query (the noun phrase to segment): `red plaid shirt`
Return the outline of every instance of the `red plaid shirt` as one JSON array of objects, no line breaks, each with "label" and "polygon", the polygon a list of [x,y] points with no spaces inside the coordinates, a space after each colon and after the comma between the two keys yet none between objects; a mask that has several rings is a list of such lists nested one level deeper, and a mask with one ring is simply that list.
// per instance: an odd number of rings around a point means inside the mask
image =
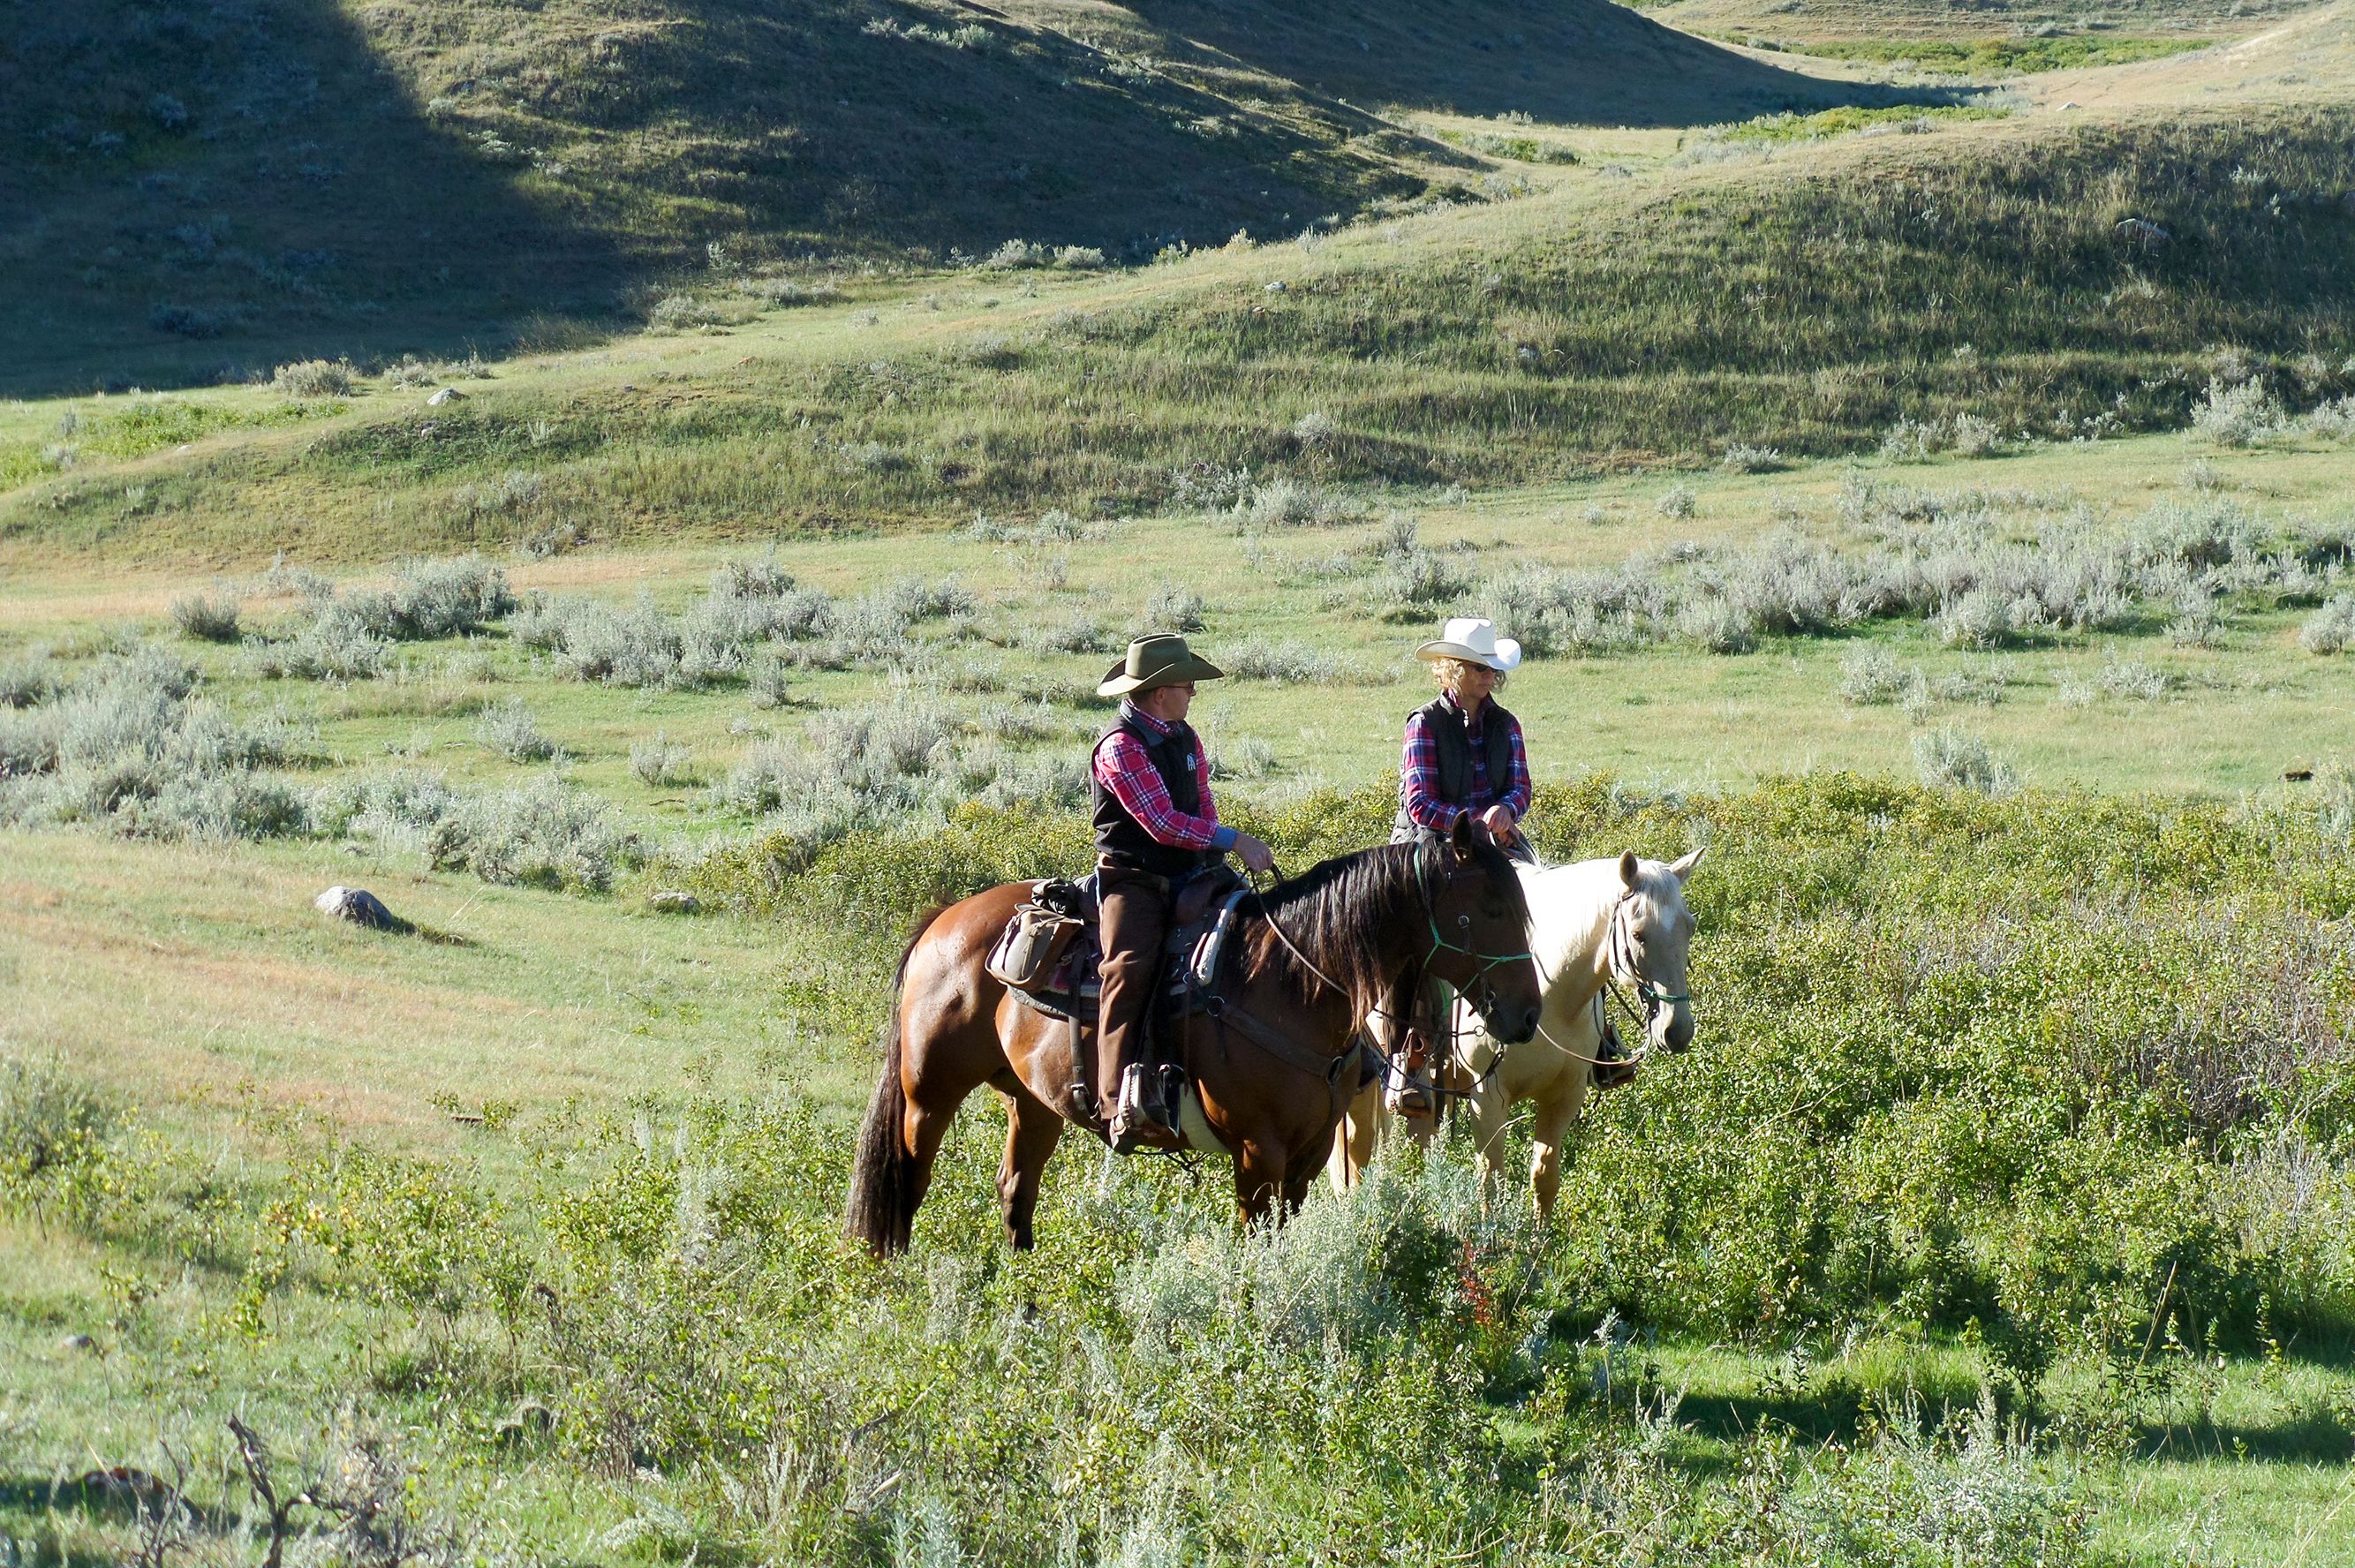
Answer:
[{"label": "red plaid shirt", "polygon": [[[1092,757],[1092,773],[1156,842],[1174,848],[1224,850],[1233,845],[1237,831],[1220,825],[1211,792],[1209,761],[1197,738],[1195,767],[1201,815],[1190,816],[1177,811],[1167,789],[1145,746],[1126,731],[1115,731],[1101,741]],[[1167,736],[1173,730],[1129,702],[1123,702],[1123,715],[1156,736]]]},{"label": "red plaid shirt", "polygon": [[[1484,726],[1495,705],[1484,701],[1480,715],[1465,725],[1471,753],[1471,778],[1467,802],[1458,805],[1440,798],[1437,744],[1430,724],[1420,709],[1408,717],[1401,771],[1401,803],[1408,817],[1421,827],[1445,834],[1467,812],[1476,816],[1500,803],[1510,808],[1517,821],[1527,815],[1532,793],[1523,739],[1518,721],[1509,718],[1509,777],[1500,794],[1487,775]],[[1452,697],[1442,695],[1450,708],[1457,706]]]}]

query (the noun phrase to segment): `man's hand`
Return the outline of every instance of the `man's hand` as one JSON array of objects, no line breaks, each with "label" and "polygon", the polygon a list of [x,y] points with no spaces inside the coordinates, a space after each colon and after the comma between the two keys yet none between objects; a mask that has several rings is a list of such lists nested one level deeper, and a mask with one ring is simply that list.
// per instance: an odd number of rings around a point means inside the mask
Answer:
[{"label": "man's hand", "polygon": [[1489,807],[1481,819],[1494,839],[1500,844],[1510,844],[1518,837],[1517,820],[1511,809],[1502,803]]},{"label": "man's hand", "polygon": [[1266,843],[1251,834],[1239,832],[1233,848],[1249,870],[1255,873],[1266,873],[1273,869],[1274,862],[1272,849]]}]

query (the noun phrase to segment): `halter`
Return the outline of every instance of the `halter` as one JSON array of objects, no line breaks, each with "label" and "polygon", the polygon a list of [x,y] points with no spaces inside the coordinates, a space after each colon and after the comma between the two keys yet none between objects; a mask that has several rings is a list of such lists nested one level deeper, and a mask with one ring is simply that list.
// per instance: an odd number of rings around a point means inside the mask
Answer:
[{"label": "halter", "polygon": [[[1606,958],[1605,988],[1647,1033],[1660,1008],[1690,1000],[1689,993],[1670,993],[1643,974],[1630,923],[1621,916],[1638,890],[1632,886],[1624,890],[1613,907],[1606,929]],[[1640,1016],[1619,992],[1614,981],[1630,986],[1644,1001],[1645,1007]]]}]

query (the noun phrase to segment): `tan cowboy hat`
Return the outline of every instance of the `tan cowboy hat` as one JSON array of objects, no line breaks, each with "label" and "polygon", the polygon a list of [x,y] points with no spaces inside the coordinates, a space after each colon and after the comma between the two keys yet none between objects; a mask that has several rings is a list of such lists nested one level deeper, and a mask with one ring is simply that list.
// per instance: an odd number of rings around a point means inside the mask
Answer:
[{"label": "tan cowboy hat", "polygon": [[1097,689],[1098,696],[1119,697],[1163,687],[1222,677],[1223,671],[1190,651],[1184,635],[1160,633],[1131,641],[1124,660],[1113,666]]},{"label": "tan cowboy hat", "polygon": [[1521,645],[1514,639],[1498,637],[1494,623],[1485,618],[1452,618],[1445,623],[1441,638],[1420,645],[1415,656],[1429,661],[1448,658],[1459,659],[1501,672],[1513,670],[1522,659]]}]

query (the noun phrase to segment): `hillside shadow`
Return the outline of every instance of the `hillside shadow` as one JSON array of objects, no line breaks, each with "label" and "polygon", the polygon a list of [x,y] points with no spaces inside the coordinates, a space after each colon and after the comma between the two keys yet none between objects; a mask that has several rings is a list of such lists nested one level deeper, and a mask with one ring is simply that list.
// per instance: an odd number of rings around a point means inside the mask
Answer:
[{"label": "hillside shadow", "polygon": [[333,355],[451,357],[499,344],[527,312],[591,313],[605,308],[623,269],[613,241],[518,186],[517,153],[492,154],[457,129],[432,123],[334,0],[220,0],[200,6],[108,0],[55,6],[0,3],[0,136],[12,150],[0,174],[0,392],[18,396],[211,382],[293,358]]},{"label": "hillside shadow", "polygon": [[[1348,106],[1287,101],[1240,112],[1237,101],[1170,77],[1155,61],[1024,23],[998,6],[813,4],[784,12],[762,0],[674,0],[669,10],[691,25],[637,32],[613,43],[611,74],[620,86],[591,110],[602,130],[638,134],[687,103],[723,124],[757,108],[794,132],[788,157],[741,159],[734,199],[762,217],[779,248],[863,242],[940,259],[953,248],[978,254],[1011,238],[1098,246],[1114,259],[1146,260],[1166,243],[1222,241],[1238,228],[1298,227],[1321,215],[1353,212],[1375,197],[1420,190],[1377,146],[1351,146],[1353,137],[1399,137],[1395,128]],[[1418,144],[1420,156],[1453,156],[1436,144]]]},{"label": "hillside shadow", "polygon": [[1900,88],[1822,78],[1762,61],[1662,25],[1610,0],[1469,0],[1441,14],[1406,5],[1346,5],[1336,0],[1305,0],[1282,6],[1235,6],[1210,0],[1128,0],[1129,8],[1151,25],[1350,100],[1483,116],[1524,112],[1550,123],[1689,128],[1786,111],[1955,101],[1949,90]]}]

